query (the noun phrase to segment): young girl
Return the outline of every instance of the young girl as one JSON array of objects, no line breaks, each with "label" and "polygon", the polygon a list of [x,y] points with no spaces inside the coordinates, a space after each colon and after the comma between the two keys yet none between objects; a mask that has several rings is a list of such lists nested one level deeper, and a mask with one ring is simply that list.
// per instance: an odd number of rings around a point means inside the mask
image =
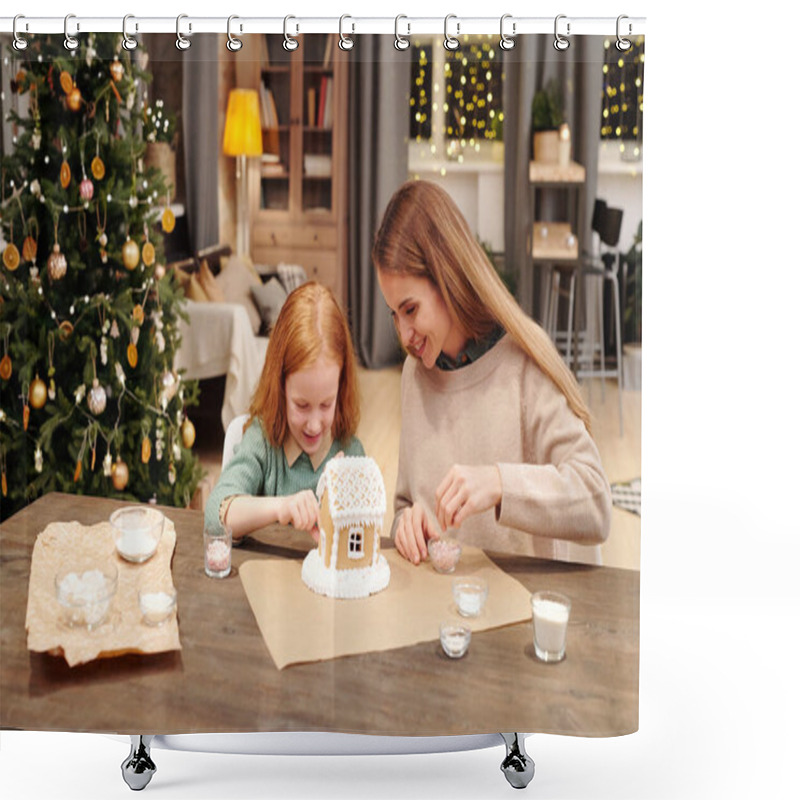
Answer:
[{"label": "young girl", "polygon": [[499,279],[458,208],[442,188],[424,181],[409,181],[390,200],[374,242],[372,255],[381,289],[407,353],[401,384],[401,441],[392,536],[399,552],[415,564],[427,557],[426,541],[454,527],[460,540],[482,547],[542,557],[600,562],[599,546],[608,536],[611,512],[610,489],[589,429],[589,415],[576,382],[544,330],[524,313]]},{"label": "young girl", "polygon": [[208,499],[205,510],[206,527],[219,528],[223,522],[232,528],[234,540],[271,523],[290,524],[318,538],[319,507],[314,492],[326,462],[337,454],[364,455],[362,444],[354,435],[360,415],[354,353],[347,323],[330,290],[312,281],[294,290],[286,299],[271,334],[264,367],[250,407],[243,438]]}]

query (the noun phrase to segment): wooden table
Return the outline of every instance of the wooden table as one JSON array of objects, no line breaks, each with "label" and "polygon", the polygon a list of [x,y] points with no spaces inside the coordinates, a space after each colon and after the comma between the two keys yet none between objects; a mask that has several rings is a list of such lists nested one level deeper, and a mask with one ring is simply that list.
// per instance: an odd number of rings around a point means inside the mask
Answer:
[{"label": "wooden table", "polygon": [[553,588],[572,598],[566,659],[558,664],[543,664],[534,657],[530,622],[475,634],[468,654],[462,660],[448,660],[436,641],[391,651],[292,666],[280,671],[275,668],[252,614],[236,569],[245,561],[267,553],[300,560],[308,549],[308,536],[286,529],[264,530],[246,546],[234,550],[232,576],[223,580],[208,579],[203,570],[202,515],[198,511],[164,508],[178,534],[172,574],[178,593],[181,651],[153,656],[125,655],[70,668],[62,658],[27,651],[25,618],[32,549],[37,535],[50,522],[76,519],[87,525],[103,521],[119,503],[113,500],[53,493],[36,501],[0,526],[0,728],[51,731],[149,733],[284,731],[327,731],[424,736],[517,730],[596,736],[630,733],[638,728],[639,576],[637,572],[490,554],[495,563],[530,589]]}]

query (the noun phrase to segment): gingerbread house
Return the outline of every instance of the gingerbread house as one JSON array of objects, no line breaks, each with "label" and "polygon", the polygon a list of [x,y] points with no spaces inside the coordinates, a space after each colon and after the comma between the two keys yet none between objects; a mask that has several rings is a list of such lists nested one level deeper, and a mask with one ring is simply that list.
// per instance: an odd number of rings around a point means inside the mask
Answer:
[{"label": "gingerbread house", "polygon": [[338,457],[328,462],[317,487],[317,496],[320,503],[320,533],[318,547],[310,552],[303,562],[302,577],[307,586],[318,593],[337,598],[360,598],[379,592],[388,585],[390,577],[389,563],[380,552],[380,539],[386,507],[386,496],[382,475],[375,461],[368,457]]}]

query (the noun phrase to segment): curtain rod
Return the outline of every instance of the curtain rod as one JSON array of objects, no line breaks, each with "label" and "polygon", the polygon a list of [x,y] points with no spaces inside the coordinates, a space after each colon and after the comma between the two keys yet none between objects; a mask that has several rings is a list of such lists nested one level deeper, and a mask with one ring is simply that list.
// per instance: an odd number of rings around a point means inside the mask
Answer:
[{"label": "curtain rod", "polygon": [[[362,33],[411,35],[428,34],[443,34],[449,36],[496,33],[509,37],[524,34],[553,34],[557,31],[563,36],[586,35],[607,35],[636,36],[645,34],[645,17],[571,17],[567,15],[544,17],[517,17],[507,14],[500,17],[459,17],[453,14],[446,17],[354,17],[347,15],[340,17],[198,17],[182,14],[177,17],[154,17],[126,15],[125,32],[130,36],[145,33],[175,33],[185,37],[195,33],[229,33],[236,36],[268,33],[298,35],[305,33],[339,33],[345,36]],[[42,17],[21,15],[0,17],[0,33],[15,33],[19,36],[41,34],[67,34],[73,38],[89,32],[123,32],[123,17],[87,17],[70,14],[65,17]]]}]

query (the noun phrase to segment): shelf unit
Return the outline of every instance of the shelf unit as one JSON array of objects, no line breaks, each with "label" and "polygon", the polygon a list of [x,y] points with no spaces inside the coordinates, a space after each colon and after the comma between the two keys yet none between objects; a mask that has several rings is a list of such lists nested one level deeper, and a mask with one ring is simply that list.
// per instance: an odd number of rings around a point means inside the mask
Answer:
[{"label": "shelf unit", "polygon": [[[534,271],[541,267],[544,271],[542,278],[542,291],[539,307],[540,317],[548,328],[551,317],[551,287],[564,294],[560,288],[560,278],[566,276],[568,280],[574,282],[571,347],[571,358],[577,371],[579,352],[579,313],[580,282],[578,278],[581,250],[579,232],[583,230],[584,214],[583,197],[587,172],[582,165],[572,161],[565,165],[531,160],[529,164],[529,181],[531,193],[531,220],[530,252]],[[568,192],[570,202],[567,221],[542,221],[537,218],[537,194],[539,190],[558,190]],[[557,329],[558,320],[553,318],[551,329],[556,345],[564,351],[567,338],[567,331],[560,333]]]},{"label": "shelf unit", "polygon": [[261,54],[258,60],[237,65],[237,84],[259,90],[262,113],[263,156],[260,165],[255,158],[257,176],[250,183],[258,188],[250,193],[251,255],[255,263],[273,267],[281,262],[303,265],[310,279],[319,281],[332,289],[343,308],[347,305],[346,287],[347,241],[347,55],[336,46],[337,35],[309,35],[298,37],[299,48],[289,53],[282,46],[283,36],[266,34],[261,37]]}]

